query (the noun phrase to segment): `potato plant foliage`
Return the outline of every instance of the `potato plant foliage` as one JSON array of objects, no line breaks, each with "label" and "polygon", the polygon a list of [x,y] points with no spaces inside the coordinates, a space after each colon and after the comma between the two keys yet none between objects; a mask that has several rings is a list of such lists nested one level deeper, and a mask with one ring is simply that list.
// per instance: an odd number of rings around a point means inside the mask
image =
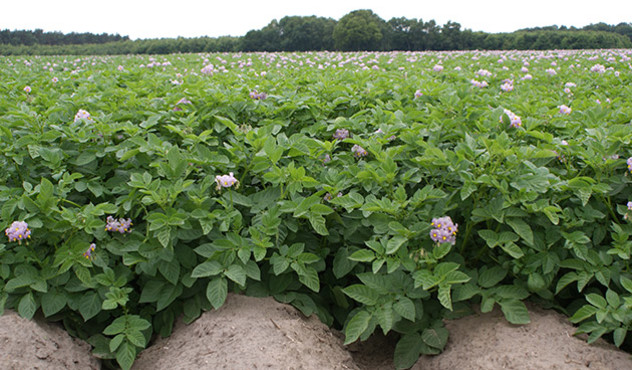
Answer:
[{"label": "potato plant foliage", "polygon": [[[469,314],[474,303],[485,313],[498,306],[511,324],[530,322],[523,300],[530,300],[565,312],[591,342],[602,336],[629,350],[632,319],[631,202],[632,136],[632,53],[628,50],[585,51],[413,53],[284,53],[93,57],[4,57],[0,62],[0,226],[8,231],[0,243],[0,310],[10,307],[29,319],[39,311],[51,321],[60,321],[70,334],[88,340],[99,357],[126,370],[154,335],[169,336],[177,317],[190,324],[205,311],[221,307],[229,291],[276,298],[344,332],[347,343],[366,339],[377,330],[399,333],[394,362],[398,368],[409,368],[421,354],[440,354],[449,335],[441,320]],[[431,221],[447,216],[459,231],[443,243]]]}]

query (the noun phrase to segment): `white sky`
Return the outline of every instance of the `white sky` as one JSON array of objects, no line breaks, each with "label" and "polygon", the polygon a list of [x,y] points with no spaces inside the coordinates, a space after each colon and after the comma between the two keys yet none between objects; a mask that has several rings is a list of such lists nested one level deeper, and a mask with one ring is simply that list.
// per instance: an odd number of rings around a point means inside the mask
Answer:
[{"label": "white sky", "polygon": [[314,1],[294,0],[154,0],[150,1],[144,0],[1,0],[0,5],[0,29],[31,29],[40,28],[46,31],[107,33],[125,35],[133,39],[142,38],[217,36],[227,35],[242,36],[250,30],[262,28],[272,20],[294,15],[305,16],[313,15],[338,19],[351,11],[359,9],[370,9],[386,21],[393,17],[420,18],[426,21],[434,19],[440,26],[449,20],[460,23],[462,27],[475,31],[498,32],[510,32],[521,28],[554,25],[562,25],[580,27],[593,23],[617,24],[621,22],[632,22],[632,0],[626,0],[460,0],[318,0]]}]

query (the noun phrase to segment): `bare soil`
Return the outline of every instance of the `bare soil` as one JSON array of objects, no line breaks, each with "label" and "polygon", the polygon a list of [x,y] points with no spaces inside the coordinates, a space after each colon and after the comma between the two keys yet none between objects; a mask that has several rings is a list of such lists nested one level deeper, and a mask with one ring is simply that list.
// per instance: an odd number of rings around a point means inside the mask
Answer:
[{"label": "bare soil", "polygon": [[[224,306],[218,310],[205,313],[189,326],[178,320],[171,337],[157,338],[139,357],[134,365],[134,370],[219,369],[356,369],[364,370],[393,369],[392,362],[396,335],[385,336],[378,332],[367,341],[344,347],[342,334],[328,328],[315,317],[307,318],[291,306],[279,303],[270,298],[255,298],[230,294]],[[626,370],[632,369],[632,356],[601,340],[591,345],[573,335],[575,329],[565,317],[555,312],[528,305],[531,318],[531,324],[520,326],[509,324],[498,310],[484,314],[480,313],[456,320],[446,321],[446,326],[450,332],[450,338],[444,352],[437,356],[422,356],[414,366],[414,370],[533,369],[593,369]],[[91,356],[89,344],[73,339],[58,326],[38,320],[29,321],[8,310],[0,319],[0,369],[100,369],[100,361]]]}]

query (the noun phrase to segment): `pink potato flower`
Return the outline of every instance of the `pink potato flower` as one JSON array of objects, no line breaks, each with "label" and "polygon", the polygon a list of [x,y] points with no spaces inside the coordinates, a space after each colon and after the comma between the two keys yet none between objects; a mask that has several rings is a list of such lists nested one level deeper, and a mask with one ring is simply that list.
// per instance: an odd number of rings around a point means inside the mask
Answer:
[{"label": "pink potato flower", "polygon": [[217,190],[220,190],[223,186],[223,188],[227,188],[232,186],[235,184],[239,185],[239,182],[234,176],[232,172],[231,172],[227,175],[218,175],[214,178],[217,184]]},{"label": "pink potato flower", "polygon": [[122,234],[126,233],[131,233],[131,226],[133,225],[130,218],[126,219],[121,218],[116,221],[112,216],[108,216],[106,220],[107,223],[105,229],[107,231],[114,232],[118,232]]},{"label": "pink potato flower", "polygon": [[559,108],[559,112],[562,114],[570,114],[572,110],[571,108],[565,105],[560,105]]},{"label": "pink potato flower", "polygon": [[454,224],[449,216],[445,216],[440,218],[432,218],[431,226],[435,228],[430,231],[430,236],[432,240],[438,243],[450,243],[454,245],[456,241],[456,236],[458,229],[458,224]]},{"label": "pink potato flower", "polygon": [[80,109],[76,114],[74,118],[74,122],[81,121],[79,120],[85,119],[90,120],[92,119],[89,112],[85,111],[87,110]]},{"label": "pink potato flower", "polygon": [[15,221],[5,230],[5,234],[8,238],[10,242],[17,241],[20,245],[22,240],[30,239],[31,231],[28,227],[27,223],[23,221]]}]

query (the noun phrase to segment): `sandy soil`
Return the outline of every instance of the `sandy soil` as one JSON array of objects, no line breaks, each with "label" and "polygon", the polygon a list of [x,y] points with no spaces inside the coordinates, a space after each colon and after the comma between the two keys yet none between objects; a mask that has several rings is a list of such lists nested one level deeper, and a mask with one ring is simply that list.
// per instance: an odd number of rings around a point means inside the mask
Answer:
[{"label": "sandy soil", "polygon": [[212,369],[357,369],[352,357],[344,347],[342,337],[329,329],[315,317],[305,318],[296,308],[276,302],[273,298],[254,298],[230,294],[224,305],[217,311],[204,313],[199,319],[187,326],[181,322],[177,323],[173,333],[169,338],[159,340],[141,354],[133,368],[137,370]]},{"label": "sandy soil", "polygon": [[591,345],[587,344],[585,340],[574,336],[575,328],[563,315],[553,311],[541,309],[532,305],[528,305],[531,323],[523,326],[513,325],[507,322],[498,308],[487,314],[478,314],[445,323],[450,335],[445,351],[439,356],[422,356],[412,369],[419,370],[460,369],[464,370],[491,369],[533,370],[537,369],[548,370],[602,369],[621,370],[632,369],[632,356],[601,340]]},{"label": "sandy soil", "polygon": [[[341,334],[328,328],[315,317],[306,318],[293,307],[279,303],[270,298],[254,298],[230,294],[224,306],[218,310],[205,313],[196,321],[188,326],[178,321],[171,337],[158,339],[147,349],[141,353],[134,366],[134,370],[217,369],[354,369],[366,370],[393,369],[392,360],[396,336],[377,334],[366,342],[344,346]],[[574,328],[561,314],[528,305],[532,323],[522,326],[508,324],[499,311],[469,316],[461,319],[445,322],[451,336],[443,354],[436,356],[423,356],[412,368],[416,370],[533,369],[602,369],[621,370],[632,369],[632,356],[602,341],[592,345],[572,335]],[[8,312],[0,318],[0,369],[97,369],[101,364],[91,356],[88,344],[70,338],[63,330],[54,325],[21,319],[14,313]]]},{"label": "sandy soil", "polygon": [[0,369],[4,370],[13,369],[17,370],[30,369],[82,369],[100,369],[100,361],[91,355],[91,346],[85,342],[71,338],[61,327],[46,323],[40,319],[28,320],[20,317],[14,312],[7,310],[0,318]]}]

